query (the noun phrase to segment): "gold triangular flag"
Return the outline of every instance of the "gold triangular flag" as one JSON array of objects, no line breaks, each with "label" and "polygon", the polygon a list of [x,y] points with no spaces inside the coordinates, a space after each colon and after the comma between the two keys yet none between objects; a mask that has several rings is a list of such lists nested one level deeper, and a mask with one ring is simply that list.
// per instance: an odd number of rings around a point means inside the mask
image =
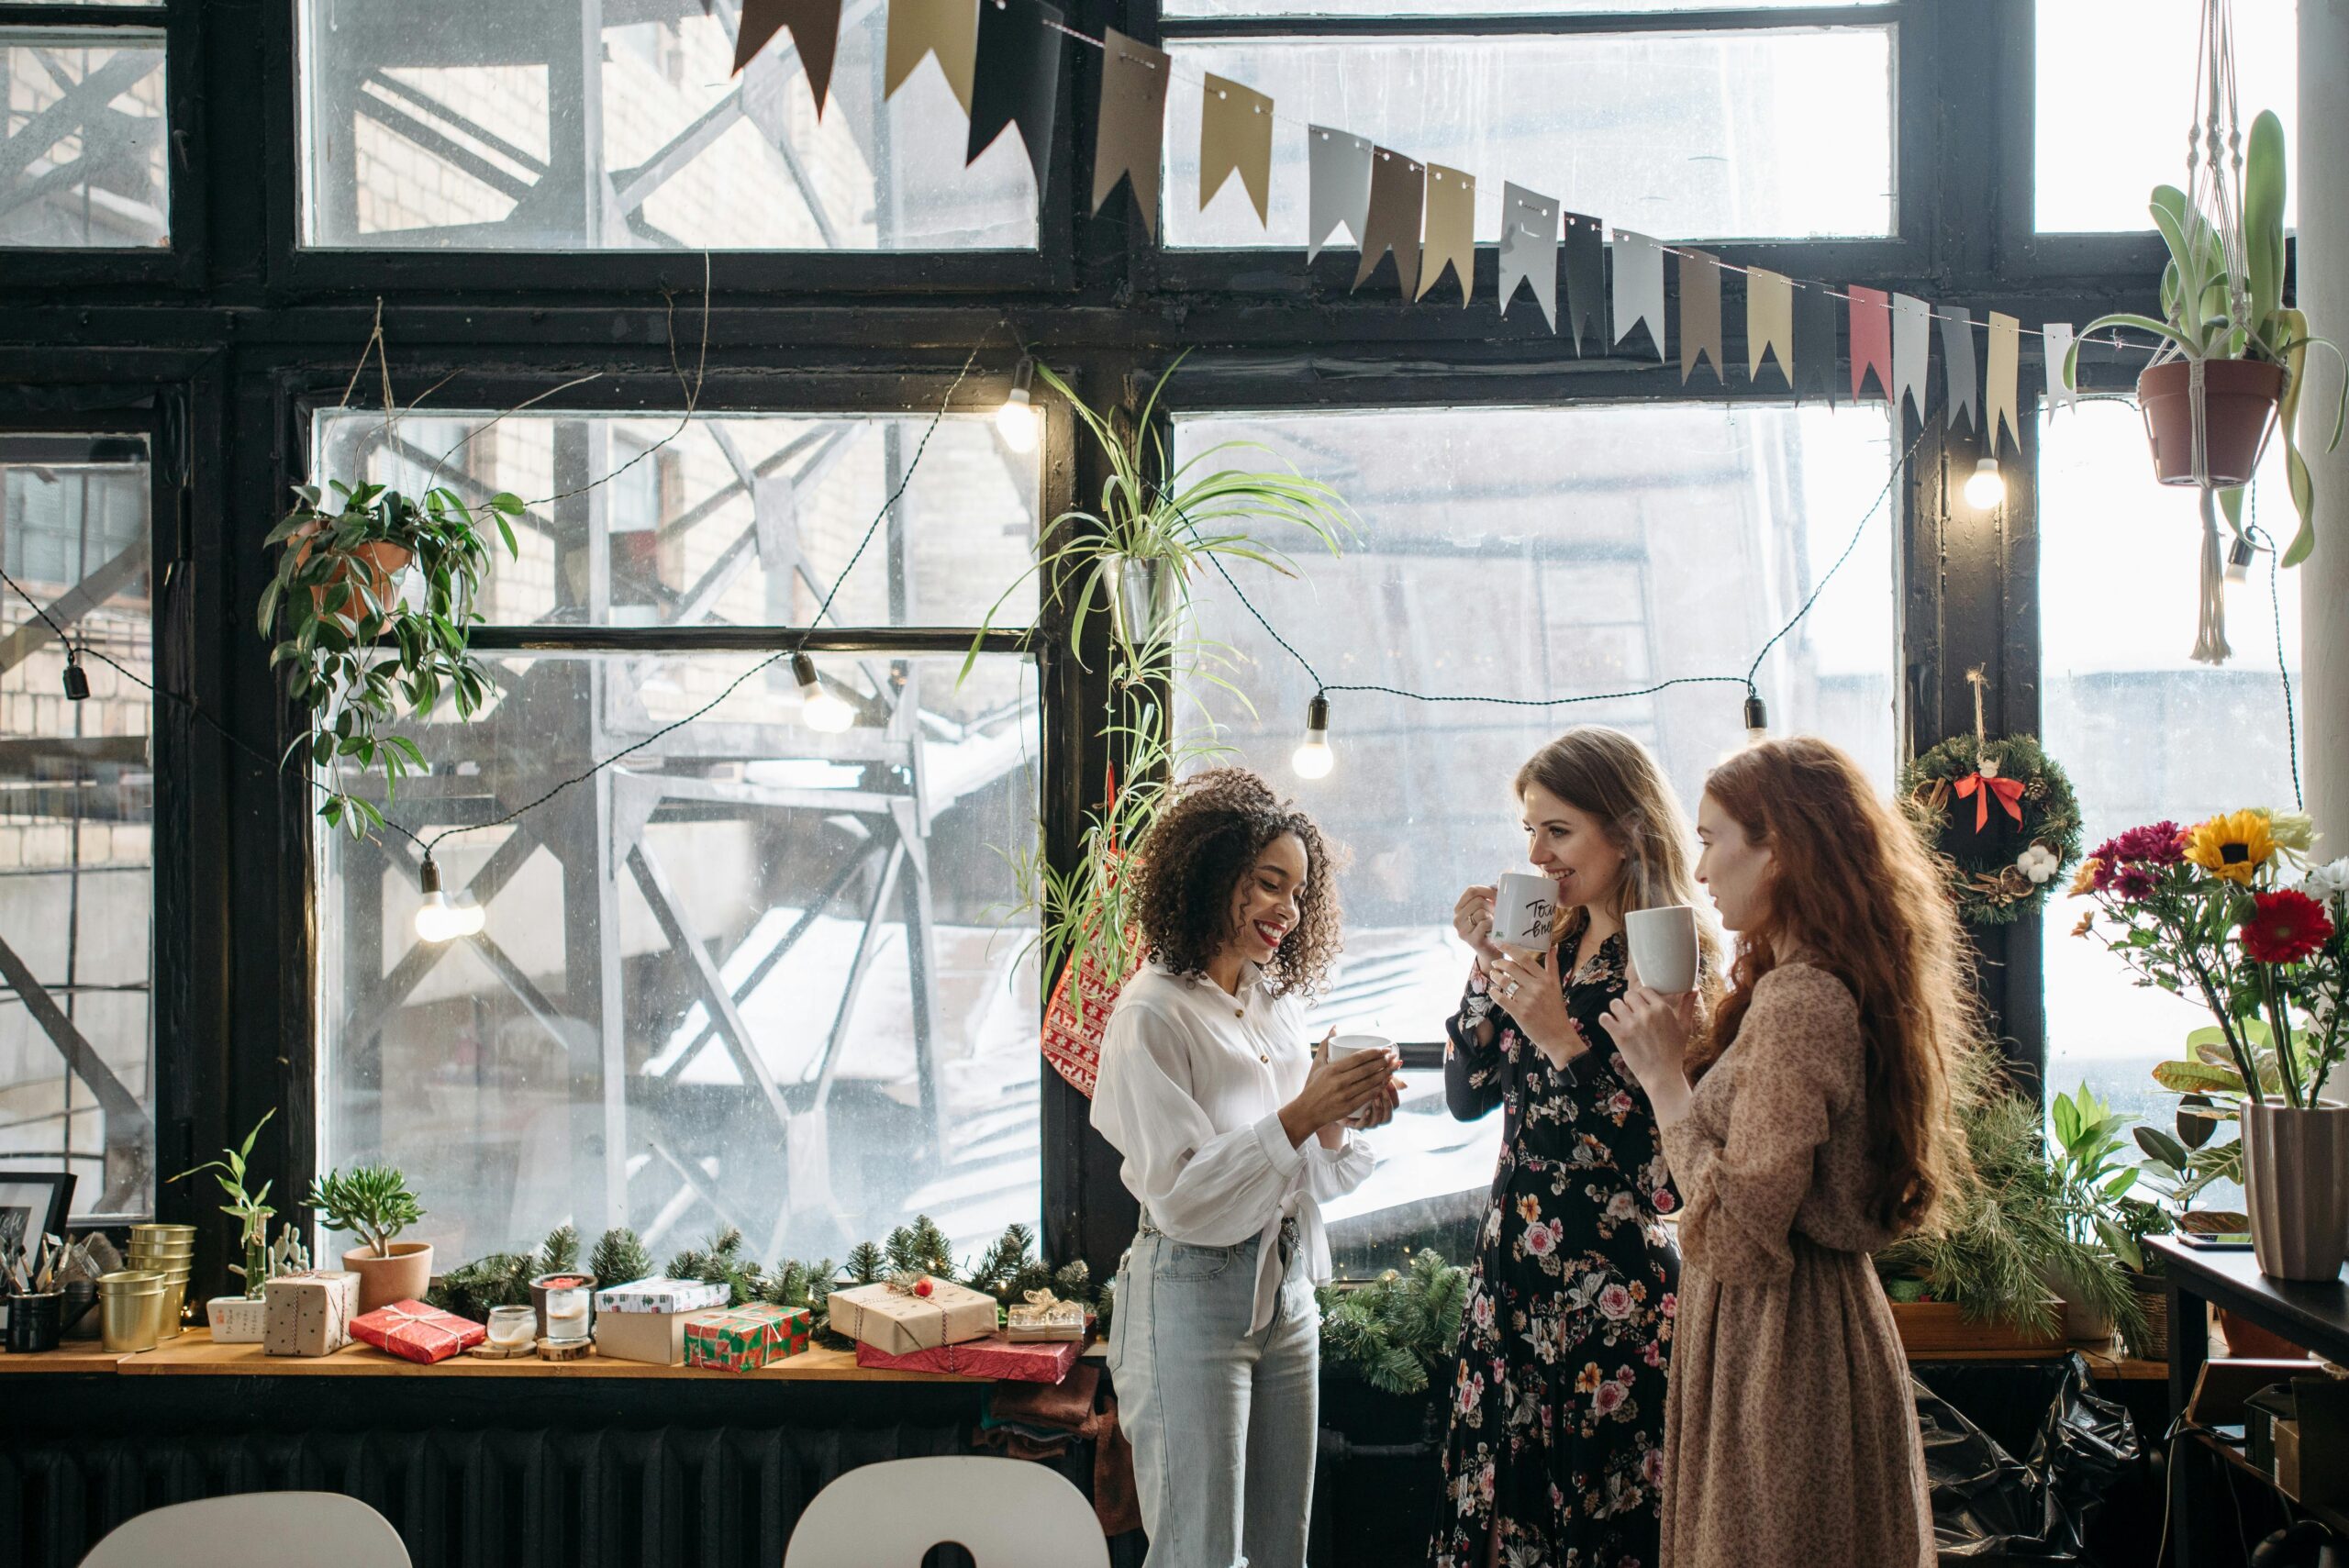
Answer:
[{"label": "gold triangular flag", "polygon": [[1144,227],[1154,239],[1159,209],[1161,153],[1170,64],[1168,55],[1111,28],[1105,28],[1104,60],[1097,112],[1092,210],[1097,213],[1114,193],[1120,177],[1128,179]]},{"label": "gold triangular flag", "polygon": [[1261,224],[1268,223],[1269,182],[1275,100],[1243,85],[1210,73],[1206,76],[1201,120],[1199,205],[1203,210],[1233,173],[1237,172],[1258,214]]},{"label": "gold triangular flag", "polygon": [[927,55],[935,55],[943,76],[967,117],[971,108],[978,0],[888,0],[885,62],[885,96],[894,95]]},{"label": "gold triangular flag", "polygon": [[1789,278],[1758,267],[1749,271],[1747,281],[1748,317],[1749,379],[1756,381],[1765,350],[1774,352],[1780,373],[1791,388],[1793,378],[1793,292]]},{"label": "gold triangular flag", "polygon": [[1428,164],[1424,213],[1424,240],[1417,299],[1432,290],[1449,263],[1461,286],[1463,307],[1469,303],[1474,279],[1475,179],[1464,172],[1431,163]]},{"label": "gold triangular flag", "polygon": [[2001,425],[2020,453],[2020,423],[2017,406],[2019,393],[2019,319],[1992,310],[1988,316],[1988,339],[1986,379],[1987,411],[1984,423],[1987,442],[1987,454],[1996,458]]}]

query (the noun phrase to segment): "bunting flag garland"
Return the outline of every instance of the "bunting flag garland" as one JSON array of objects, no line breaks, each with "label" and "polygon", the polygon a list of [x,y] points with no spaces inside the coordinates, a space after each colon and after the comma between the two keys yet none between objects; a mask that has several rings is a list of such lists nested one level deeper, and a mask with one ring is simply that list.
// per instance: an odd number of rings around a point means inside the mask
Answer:
[{"label": "bunting flag garland", "polygon": [[1274,117],[1274,99],[1228,79],[1208,73],[1202,107],[1199,160],[1199,207],[1203,210],[1233,173],[1237,173],[1263,224],[1268,224],[1269,184]]},{"label": "bunting flag garland", "polygon": [[1308,127],[1308,241],[1306,260],[1312,263],[1338,228],[1343,226],[1359,248],[1364,241],[1370,201],[1374,145],[1370,140],[1330,127]]},{"label": "bunting flag garland", "polygon": [[1510,183],[1504,183],[1502,234],[1498,252],[1499,307],[1504,317],[1520,282],[1529,284],[1552,332],[1557,331],[1556,287],[1560,205],[1555,200]]},{"label": "bunting flag garland", "polygon": [[1392,250],[1403,299],[1415,300],[1420,259],[1420,231],[1425,183],[1423,165],[1385,147],[1374,149],[1370,198],[1357,272],[1353,286],[1355,291],[1369,278],[1383,253]]},{"label": "bunting flag garland", "polygon": [[1792,295],[1791,281],[1782,275],[1758,267],[1750,270],[1747,277],[1749,379],[1757,382],[1765,354],[1774,355],[1782,376],[1791,390],[1794,376],[1793,361]]},{"label": "bunting flag garland", "polygon": [[1924,301],[1904,294],[1893,295],[1893,337],[1892,358],[1898,391],[1893,398],[1896,404],[1903,400],[1922,422],[1928,404],[1927,384],[1929,364],[1932,309]]},{"label": "bunting flag garland", "polygon": [[1045,185],[1050,161],[1059,77],[1063,12],[1041,0],[988,0],[979,5],[974,50],[973,103],[965,164],[975,161],[1008,126],[1018,125],[1040,194]]},{"label": "bunting flag garland", "polygon": [[974,0],[889,0],[886,15],[884,96],[893,96],[927,56],[934,56],[943,75],[967,117],[971,109],[977,17]]},{"label": "bunting flag garland", "polygon": [[[1170,64],[1167,54],[1112,29],[1107,29],[1098,105],[1092,209],[1097,213],[1114,193],[1120,179],[1127,181],[1146,230],[1155,239],[1160,203],[1160,166]],[[892,18],[904,0],[892,0]]]},{"label": "bunting flag garland", "polygon": [[1823,284],[1806,283],[1795,286],[1793,310],[1794,372],[1789,383],[1798,400],[1804,392],[1816,389],[1832,406],[1837,387],[1836,299]]},{"label": "bunting flag garland", "polygon": [[739,74],[779,30],[789,28],[820,120],[825,106],[837,49],[841,0],[745,0],[740,17],[732,74]]},{"label": "bunting flag garland", "polygon": [[1614,232],[1615,292],[1613,343],[1619,347],[1628,340],[1633,329],[1644,322],[1659,363],[1666,360],[1663,253],[1656,241],[1646,236],[1618,228]]},{"label": "bunting flag garland", "polygon": [[1429,163],[1425,191],[1424,240],[1416,300],[1431,292],[1448,266],[1459,282],[1464,309],[1471,300],[1475,270],[1475,184],[1473,177],[1459,170]]},{"label": "bunting flag garland", "polygon": [[1880,396],[1889,403],[1896,401],[1892,360],[1890,299],[1884,291],[1855,285],[1849,290],[1849,324],[1851,393],[1855,401],[1863,398],[1865,378],[1873,372]]},{"label": "bunting flag garland", "polygon": [[1570,212],[1565,215],[1564,244],[1568,330],[1579,356],[1586,326],[1596,328],[1601,351],[1611,340],[1605,280],[1605,259],[1601,219]]},{"label": "bunting flag garland", "polygon": [[2077,406],[2078,392],[2065,381],[2065,367],[2071,352],[2075,333],[2071,323],[2043,323],[2046,403],[2050,412],[2059,406]]},{"label": "bunting flag garland", "polygon": [[1709,357],[1718,384],[1726,385],[1722,366],[1722,326],[1720,266],[1717,259],[1707,253],[1683,250],[1679,259],[1680,358],[1684,386],[1687,384],[1699,356]]},{"label": "bunting flag garland", "polygon": [[1998,440],[2002,429],[2014,443],[2018,454],[2021,450],[2020,422],[2018,414],[2020,325],[2016,317],[1993,311],[1989,313],[1986,375],[1986,412],[1984,422],[1986,454],[1994,458],[1998,454]]},{"label": "bunting flag garland", "polygon": [[1945,307],[1938,316],[1946,380],[1946,422],[1948,428],[1955,429],[1963,416],[1976,431],[1982,428],[1971,310]]}]

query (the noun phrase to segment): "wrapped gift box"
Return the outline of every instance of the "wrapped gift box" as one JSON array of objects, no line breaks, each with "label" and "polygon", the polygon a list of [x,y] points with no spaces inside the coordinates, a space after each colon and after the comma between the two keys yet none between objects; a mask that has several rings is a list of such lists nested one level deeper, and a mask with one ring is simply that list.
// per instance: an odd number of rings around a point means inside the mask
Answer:
[{"label": "wrapped gift box", "polygon": [[787,1308],[763,1304],[750,1304],[738,1308],[696,1313],[684,1319],[684,1350],[686,1365],[739,1372],[751,1371],[807,1351],[810,1341],[811,1316],[806,1308]]},{"label": "wrapped gift box", "polygon": [[1006,1310],[1006,1335],[1012,1342],[1037,1342],[1072,1340],[1082,1342],[1087,1337],[1089,1318],[1080,1303],[1058,1300],[1050,1290],[1029,1291],[1027,1300],[1011,1304]]},{"label": "wrapped gift box", "polygon": [[360,1340],[414,1362],[433,1365],[486,1340],[486,1329],[481,1324],[417,1301],[404,1300],[351,1319],[351,1333]]},{"label": "wrapped gift box", "polygon": [[950,1373],[970,1377],[1055,1385],[1065,1379],[1083,1353],[1080,1341],[1018,1342],[1003,1331],[976,1340],[902,1354],[887,1353],[864,1341],[857,1345],[857,1362],[861,1367]]},{"label": "wrapped gift box", "polygon": [[351,1343],[351,1324],[356,1313],[360,1276],[353,1272],[316,1270],[273,1277],[264,1284],[265,1319],[263,1349],[273,1356],[325,1356]]},{"label": "wrapped gift box", "polygon": [[595,1321],[595,1343],[601,1356],[663,1366],[683,1365],[685,1327],[690,1313],[612,1312],[599,1315]]},{"label": "wrapped gift box", "polygon": [[685,1314],[726,1307],[730,1299],[729,1288],[722,1284],[655,1278],[632,1282],[598,1290],[593,1298],[596,1311],[623,1314]]},{"label": "wrapped gift box", "polygon": [[882,1351],[896,1356],[952,1345],[992,1334],[997,1327],[997,1304],[991,1296],[943,1281],[929,1281],[930,1295],[918,1295],[885,1283],[835,1290],[828,1297],[831,1329]]}]

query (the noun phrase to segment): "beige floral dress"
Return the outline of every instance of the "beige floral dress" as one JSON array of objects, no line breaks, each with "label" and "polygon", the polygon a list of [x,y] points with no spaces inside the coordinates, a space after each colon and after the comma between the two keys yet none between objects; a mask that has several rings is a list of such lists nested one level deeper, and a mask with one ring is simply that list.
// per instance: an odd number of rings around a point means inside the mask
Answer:
[{"label": "beige floral dress", "polygon": [[1894,1237],[1867,1212],[1873,1184],[1864,1097],[1865,1048],[1853,994],[1823,968],[1784,963],[1761,978],[1735,1040],[1698,1085],[1691,1112],[1663,1133],[1673,1178],[1684,1204],[1680,1238],[1683,1260],[1666,1414],[1662,1562],[1671,1568],[1932,1568],[1936,1555],[1908,1362],[1869,1255]]}]

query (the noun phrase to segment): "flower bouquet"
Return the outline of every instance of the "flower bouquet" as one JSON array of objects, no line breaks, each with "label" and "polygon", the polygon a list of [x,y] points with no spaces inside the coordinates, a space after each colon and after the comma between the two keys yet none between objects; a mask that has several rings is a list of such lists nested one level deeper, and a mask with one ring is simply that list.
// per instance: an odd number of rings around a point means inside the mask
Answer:
[{"label": "flower bouquet", "polygon": [[2313,834],[2306,817],[2253,808],[2221,814],[2187,829],[2169,820],[2131,829],[2099,846],[2083,864],[2071,891],[2096,902],[2075,933],[2098,937],[2146,984],[2203,1003],[2215,1024],[2188,1037],[2189,1058],[2162,1064],[2154,1074],[2166,1088],[2208,1100],[2210,1118],[2241,1122],[2239,1155],[2261,1268],[2277,1277],[2330,1279],[2338,1273],[2349,1245],[2349,1109],[2323,1097],[2323,1085],[2349,1051],[2342,1006],[2349,984],[2349,859],[2310,867]]}]

